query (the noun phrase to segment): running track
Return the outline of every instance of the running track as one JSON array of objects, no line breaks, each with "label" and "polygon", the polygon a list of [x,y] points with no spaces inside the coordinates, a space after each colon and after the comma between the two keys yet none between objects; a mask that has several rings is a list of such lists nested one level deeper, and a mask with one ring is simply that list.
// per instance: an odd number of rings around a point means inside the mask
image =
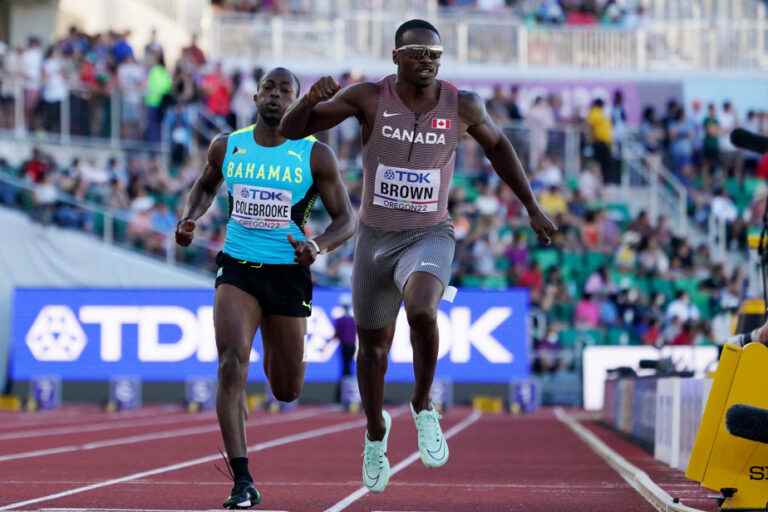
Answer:
[{"label": "running track", "polygon": [[[415,425],[404,407],[391,407],[394,419],[388,454],[395,473],[385,493],[378,495],[367,494],[360,484],[363,419],[331,407],[303,407],[294,412],[272,415],[257,411],[250,416],[247,430],[252,472],[264,497],[260,510],[311,511],[404,511],[637,512],[655,509],[549,409],[530,416],[480,415],[466,408],[454,408],[447,413],[441,423],[450,438],[451,460],[443,469],[424,469],[416,455]],[[174,407],[150,407],[135,411],[106,414],[86,405],[39,413],[0,413],[0,510],[107,510],[136,511],[163,510],[218,510],[231,485],[214,466],[224,467],[217,449],[221,444],[213,413],[187,414]],[[679,495],[701,510],[715,510],[694,485],[685,483],[676,472],[665,471],[647,455],[596,424],[587,420],[583,424],[604,442],[672,490],[685,492]]]}]

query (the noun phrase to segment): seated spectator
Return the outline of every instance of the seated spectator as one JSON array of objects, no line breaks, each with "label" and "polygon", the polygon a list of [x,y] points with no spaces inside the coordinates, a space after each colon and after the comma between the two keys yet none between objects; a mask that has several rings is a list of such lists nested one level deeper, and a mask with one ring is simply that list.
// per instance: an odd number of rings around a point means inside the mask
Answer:
[{"label": "seated spectator", "polygon": [[574,322],[575,326],[581,328],[595,328],[599,326],[600,322],[600,304],[592,294],[584,293],[581,299],[577,304],[575,309]]},{"label": "seated spectator", "polygon": [[690,301],[690,298],[687,292],[683,291],[678,291],[675,296],[675,299],[667,307],[666,314],[666,318],[671,319],[676,319],[682,322],[686,322],[690,320],[699,320],[700,314],[698,307]]}]

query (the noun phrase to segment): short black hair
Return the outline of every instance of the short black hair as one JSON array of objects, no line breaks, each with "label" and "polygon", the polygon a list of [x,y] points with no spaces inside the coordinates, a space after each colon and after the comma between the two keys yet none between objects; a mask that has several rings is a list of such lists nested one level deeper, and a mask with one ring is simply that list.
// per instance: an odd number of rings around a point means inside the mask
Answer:
[{"label": "short black hair", "polygon": [[424,20],[418,19],[412,19],[401,24],[396,31],[395,36],[395,48],[402,46],[402,39],[405,32],[414,29],[425,29],[434,32],[439,38],[440,36],[439,32],[434,25]]},{"label": "short black hair", "polygon": [[299,98],[301,91],[301,83],[297,76],[293,72],[286,68],[282,67],[277,67],[272,69],[265,73],[263,73],[258,83],[260,87],[261,80],[262,81],[270,74],[276,71],[280,71],[288,73],[291,76],[295,83],[296,89],[296,94]]}]

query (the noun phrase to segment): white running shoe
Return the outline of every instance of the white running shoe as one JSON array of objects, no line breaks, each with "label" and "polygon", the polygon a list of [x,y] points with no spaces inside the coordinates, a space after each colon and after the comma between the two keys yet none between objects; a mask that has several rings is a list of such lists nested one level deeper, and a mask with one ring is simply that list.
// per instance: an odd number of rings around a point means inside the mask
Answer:
[{"label": "white running shoe", "polygon": [[385,433],[382,441],[370,441],[366,432],[365,437],[363,458],[362,477],[364,485],[372,492],[377,493],[383,492],[388,483],[390,476],[390,465],[386,455],[388,438],[391,428],[392,420],[390,414],[386,411],[381,411],[385,422]]},{"label": "white running shoe", "polygon": [[418,444],[421,460],[424,465],[431,468],[440,467],[447,463],[449,456],[449,451],[448,446],[441,429],[439,421],[441,417],[435,409],[429,410],[424,409],[417,414],[414,409],[412,404],[410,404],[412,416],[415,422],[418,433]]}]

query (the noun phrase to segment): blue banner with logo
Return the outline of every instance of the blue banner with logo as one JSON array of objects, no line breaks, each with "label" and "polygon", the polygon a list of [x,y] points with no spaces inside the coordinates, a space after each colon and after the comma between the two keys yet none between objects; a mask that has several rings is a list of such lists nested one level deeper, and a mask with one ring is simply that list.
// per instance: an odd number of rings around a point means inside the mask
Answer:
[{"label": "blue banner with logo", "polygon": [[[217,359],[213,323],[213,289],[15,289],[11,353],[13,378],[28,379],[40,375],[58,375],[64,379],[105,380],[116,374],[136,375],[146,380],[183,381],[189,376],[216,375]],[[527,320],[528,295],[526,289],[499,292],[461,290],[453,303],[442,302],[438,316],[440,335],[437,375],[458,382],[504,382],[525,377],[529,374]],[[341,359],[332,321],[344,312],[340,300],[347,290],[316,289],[305,345],[306,381],[337,381],[341,373]],[[412,357],[407,320],[401,309],[392,348],[387,376],[388,381],[413,381]],[[257,333],[251,354],[250,380],[263,380],[261,335]]]}]

